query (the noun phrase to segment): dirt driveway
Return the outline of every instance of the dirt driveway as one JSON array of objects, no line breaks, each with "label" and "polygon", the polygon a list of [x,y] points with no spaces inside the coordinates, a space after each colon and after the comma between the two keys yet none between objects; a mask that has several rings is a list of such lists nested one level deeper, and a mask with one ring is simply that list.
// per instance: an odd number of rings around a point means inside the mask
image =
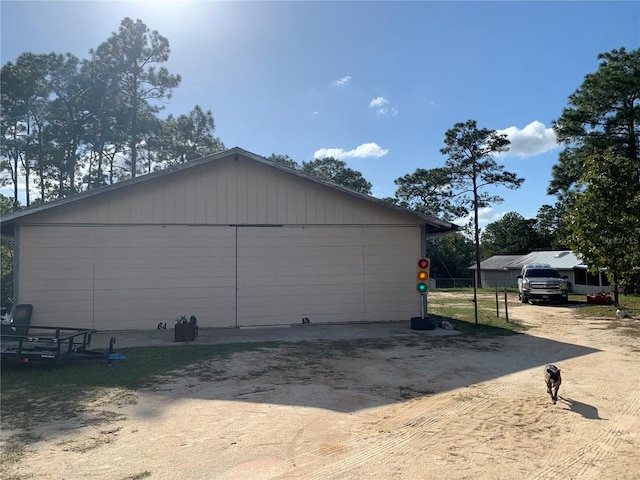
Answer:
[{"label": "dirt driveway", "polygon": [[[36,479],[344,479],[359,478],[396,479],[637,479],[640,444],[640,340],[609,320],[579,319],[569,307],[513,305],[509,315],[534,327],[525,334],[503,338],[469,340],[459,337],[399,337],[389,340],[360,341],[355,351],[345,343],[318,342],[311,347],[292,344],[273,350],[238,354],[227,361],[201,366],[165,379],[154,388],[131,396],[103,399],[87,408],[109,420],[81,426],[60,423],[43,426],[42,439],[31,445],[23,460],[9,466],[5,478]],[[560,366],[564,380],[556,406],[545,393],[542,371],[547,362]]]}]

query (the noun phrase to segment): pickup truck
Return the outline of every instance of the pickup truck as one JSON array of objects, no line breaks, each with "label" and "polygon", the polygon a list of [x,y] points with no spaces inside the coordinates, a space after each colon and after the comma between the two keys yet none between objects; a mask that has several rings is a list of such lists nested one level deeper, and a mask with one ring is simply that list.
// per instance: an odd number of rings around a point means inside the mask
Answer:
[{"label": "pickup truck", "polygon": [[523,303],[527,303],[531,300],[554,301],[565,304],[568,303],[568,277],[561,276],[559,272],[548,264],[527,264],[522,267],[521,273],[517,276],[518,282],[518,290],[519,300]]}]

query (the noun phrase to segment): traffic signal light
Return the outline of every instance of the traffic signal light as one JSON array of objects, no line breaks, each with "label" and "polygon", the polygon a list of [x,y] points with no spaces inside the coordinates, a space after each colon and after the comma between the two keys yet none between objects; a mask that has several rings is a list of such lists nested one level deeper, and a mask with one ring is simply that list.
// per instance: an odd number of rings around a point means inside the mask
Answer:
[{"label": "traffic signal light", "polygon": [[430,271],[430,258],[419,258],[417,262],[416,279],[416,289],[417,293],[422,294],[426,294],[428,290],[428,286]]}]

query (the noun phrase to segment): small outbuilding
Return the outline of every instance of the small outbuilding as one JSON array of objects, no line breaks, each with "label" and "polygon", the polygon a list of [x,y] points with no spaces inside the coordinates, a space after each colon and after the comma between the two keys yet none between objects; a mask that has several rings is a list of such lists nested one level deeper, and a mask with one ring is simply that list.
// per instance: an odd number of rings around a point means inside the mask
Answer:
[{"label": "small outbuilding", "polygon": [[[524,255],[497,255],[481,262],[481,279],[483,287],[517,287],[517,276],[520,272],[523,265],[533,263],[543,263],[548,264],[562,275],[568,278],[570,291],[577,294],[586,294],[610,291],[610,284],[603,271],[596,275],[588,273],[588,265],[581,260],[570,250],[560,251],[542,251],[534,252]],[[475,265],[469,269],[475,271]]]},{"label": "small outbuilding", "polygon": [[415,287],[415,261],[423,252],[426,237],[458,230],[455,225],[304,174],[238,148],[232,149],[147,175],[13,213],[2,218],[2,233],[15,236],[14,303],[33,304],[32,324],[115,330],[149,330],[166,321],[168,326],[180,315],[195,315],[200,327],[231,327],[297,324],[305,317],[315,323],[407,320],[420,313]]}]

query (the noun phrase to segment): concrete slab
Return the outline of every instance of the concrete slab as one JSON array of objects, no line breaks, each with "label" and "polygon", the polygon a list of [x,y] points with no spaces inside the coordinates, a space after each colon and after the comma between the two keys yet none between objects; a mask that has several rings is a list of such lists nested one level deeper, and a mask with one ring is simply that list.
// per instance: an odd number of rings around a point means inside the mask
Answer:
[{"label": "concrete slab", "polygon": [[133,331],[102,331],[92,334],[91,348],[108,348],[111,336],[116,338],[115,350],[131,347],[156,346],[171,346],[187,344],[221,344],[270,341],[293,342],[323,340],[336,340],[378,338],[383,338],[393,336],[407,336],[422,337],[456,335],[458,331],[439,328],[432,330],[412,330],[409,321],[394,322],[335,324],[305,324],[285,326],[237,328],[200,328],[198,336],[193,342],[175,342],[174,337],[174,330],[168,326],[167,330]]}]

